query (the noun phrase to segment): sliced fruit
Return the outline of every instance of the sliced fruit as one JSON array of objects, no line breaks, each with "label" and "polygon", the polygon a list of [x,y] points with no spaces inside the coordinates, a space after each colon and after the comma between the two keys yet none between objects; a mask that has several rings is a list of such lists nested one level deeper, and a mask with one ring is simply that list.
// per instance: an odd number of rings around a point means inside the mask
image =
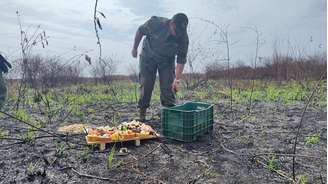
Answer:
[{"label": "sliced fruit", "polygon": [[121,135],[117,132],[114,133],[110,136],[112,141],[117,141],[122,140],[122,139]]}]

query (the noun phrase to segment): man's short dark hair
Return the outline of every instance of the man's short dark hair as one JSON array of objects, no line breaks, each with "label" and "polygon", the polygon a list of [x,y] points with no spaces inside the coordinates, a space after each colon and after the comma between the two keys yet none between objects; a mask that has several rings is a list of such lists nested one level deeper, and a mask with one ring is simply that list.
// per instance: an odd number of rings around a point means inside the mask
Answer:
[{"label": "man's short dark hair", "polygon": [[188,24],[188,18],[186,14],[182,13],[179,13],[175,14],[172,18],[172,20],[176,25],[181,26],[187,26]]},{"label": "man's short dark hair", "polygon": [[186,14],[182,13],[179,13],[175,14],[172,18],[172,22],[175,23],[176,26],[179,32],[186,32],[187,27],[188,23],[188,18]]}]

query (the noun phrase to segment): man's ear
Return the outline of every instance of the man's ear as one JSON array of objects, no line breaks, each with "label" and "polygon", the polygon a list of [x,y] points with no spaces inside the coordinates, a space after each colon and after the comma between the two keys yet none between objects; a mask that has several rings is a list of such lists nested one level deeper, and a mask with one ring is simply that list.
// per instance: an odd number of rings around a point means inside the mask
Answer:
[{"label": "man's ear", "polygon": [[176,33],[176,23],[173,22],[173,24],[172,22],[174,30]]},{"label": "man's ear", "polygon": [[172,34],[172,35],[176,36],[176,24],[174,22],[170,22],[169,26],[170,24],[170,30]]}]

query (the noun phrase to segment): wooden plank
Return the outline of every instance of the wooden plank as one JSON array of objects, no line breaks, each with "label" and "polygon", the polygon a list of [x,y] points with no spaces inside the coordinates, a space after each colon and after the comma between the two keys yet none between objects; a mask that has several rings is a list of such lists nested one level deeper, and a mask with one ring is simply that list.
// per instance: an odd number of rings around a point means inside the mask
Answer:
[{"label": "wooden plank", "polygon": [[143,140],[147,140],[152,139],[159,138],[159,136],[150,136],[152,137],[147,137],[136,139],[131,139],[119,141],[102,142],[89,142],[86,137],[87,143],[87,144],[92,145],[99,145],[99,149],[100,151],[104,151],[106,148],[106,144],[115,143],[115,142],[119,142],[134,141],[135,145],[135,146],[139,146],[141,145],[141,141]]},{"label": "wooden plank", "polygon": [[128,139],[119,140],[115,141],[88,141],[88,139],[86,135],[86,140],[87,144],[101,144],[106,143],[104,144],[109,143],[124,142],[128,141],[145,140],[159,138],[160,136],[158,133],[157,135],[153,135],[142,137],[136,137]]}]

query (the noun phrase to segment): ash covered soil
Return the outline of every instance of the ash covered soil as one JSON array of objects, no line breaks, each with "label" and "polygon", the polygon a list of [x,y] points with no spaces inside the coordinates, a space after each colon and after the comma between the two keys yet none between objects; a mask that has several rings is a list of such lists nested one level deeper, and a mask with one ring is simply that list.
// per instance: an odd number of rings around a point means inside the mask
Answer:
[{"label": "ash covered soil", "polygon": [[[34,141],[25,142],[20,139],[22,134],[26,132],[27,126],[8,117],[3,117],[0,122],[1,129],[8,131],[11,139],[1,137],[0,143],[0,183],[131,183],[227,183],[291,183],[292,173],[292,160],[293,144],[303,109],[305,104],[301,102],[290,105],[283,105],[279,103],[259,102],[255,103],[249,116],[246,106],[235,104],[231,113],[228,102],[215,102],[214,128],[213,133],[204,136],[192,143],[185,143],[163,138],[156,140],[141,141],[141,146],[137,147],[132,142],[116,143],[115,155],[112,164],[108,164],[108,157],[113,145],[107,145],[106,151],[102,152],[96,147],[86,145],[84,134],[74,135],[63,135],[59,138],[39,131]],[[326,183],[327,125],[326,109],[309,108],[306,112],[297,145],[295,171],[297,178],[301,178],[309,183]],[[113,104],[110,109],[104,102],[91,105],[95,111],[84,118],[83,122],[75,117],[69,117],[63,122],[54,122],[46,126],[45,130],[56,131],[59,126],[77,123],[87,123],[93,125],[110,125],[114,109],[118,115],[117,121],[129,121],[136,117],[136,107],[134,103]],[[147,123],[160,132],[161,126],[160,119],[158,115],[160,104],[152,104],[149,114]],[[319,142],[310,144],[306,141],[308,137],[313,135],[320,136]],[[121,147],[125,147],[129,150],[129,154],[122,156],[116,155]],[[91,106],[85,106],[86,111]]]}]

